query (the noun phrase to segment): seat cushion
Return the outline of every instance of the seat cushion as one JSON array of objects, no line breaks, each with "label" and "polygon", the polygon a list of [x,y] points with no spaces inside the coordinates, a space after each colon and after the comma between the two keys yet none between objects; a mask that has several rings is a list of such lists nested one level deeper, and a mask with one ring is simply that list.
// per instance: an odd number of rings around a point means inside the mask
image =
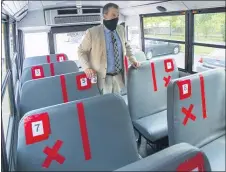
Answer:
[{"label": "seat cushion", "polygon": [[153,142],[166,136],[167,136],[168,132],[167,121],[167,111],[165,110],[160,112],[159,112],[152,115],[141,118],[135,121],[133,121],[134,125],[135,128],[140,131],[143,136],[144,136],[149,140]]},{"label": "seat cushion", "polygon": [[211,167],[212,171],[225,171],[225,135],[217,139],[202,147],[201,148],[201,149],[206,155],[209,160]]}]

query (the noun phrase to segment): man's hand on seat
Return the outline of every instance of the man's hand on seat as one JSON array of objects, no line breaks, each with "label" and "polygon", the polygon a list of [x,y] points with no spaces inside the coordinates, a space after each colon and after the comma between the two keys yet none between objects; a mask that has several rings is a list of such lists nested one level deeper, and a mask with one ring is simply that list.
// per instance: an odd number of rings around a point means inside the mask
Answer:
[{"label": "man's hand on seat", "polygon": [[140,65],[141,64],[137,61],[136,61],[132,63],[132,65],[134,68],[138,68]]},{"label": "man's hand on seat", "polygon": [[90,79],[96,75],[96,72],[92,69],[88,68],[84,71],[88,79],[89,78]]}]

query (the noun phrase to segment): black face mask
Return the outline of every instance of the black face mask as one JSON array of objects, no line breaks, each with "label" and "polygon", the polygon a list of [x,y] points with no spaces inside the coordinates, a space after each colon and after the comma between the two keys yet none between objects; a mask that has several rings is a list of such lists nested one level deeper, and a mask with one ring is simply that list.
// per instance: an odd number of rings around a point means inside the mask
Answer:
[{"label": "black face mask", "polygon": [[116,29],[118,22],[119,19],[117,18],[113,18],[115,19],[107,20],[103,20],[103,24],[104,24],[106,28],[112,31],[114,31]]}]

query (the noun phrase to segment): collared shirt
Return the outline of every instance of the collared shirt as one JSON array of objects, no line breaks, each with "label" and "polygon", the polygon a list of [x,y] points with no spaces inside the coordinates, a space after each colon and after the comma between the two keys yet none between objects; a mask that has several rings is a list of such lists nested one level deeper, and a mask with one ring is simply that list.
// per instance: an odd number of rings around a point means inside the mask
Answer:
[{"label": "collared shirt", "polygon": [[[104,28],[105,40],[106,46],[107,62],[107,73],[115,73],[115,59],[114,55],[113,42],[111,37],[111,33],[112,31],[108,30],[105,26]],[[123,68],[122,57],[123,56],[122,49],[122,44],[120,39],[116,31],[113,31],[114,36],[115,36],[116,41],[118,49],[119,55],[120,66],[121,70]]]}]

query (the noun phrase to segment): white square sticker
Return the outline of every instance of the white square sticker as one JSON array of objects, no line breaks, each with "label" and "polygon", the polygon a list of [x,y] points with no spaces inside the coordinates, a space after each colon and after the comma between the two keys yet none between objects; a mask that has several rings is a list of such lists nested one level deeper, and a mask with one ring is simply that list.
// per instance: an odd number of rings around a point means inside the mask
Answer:
[{"label": "white square sticker", "polygon": [[82,87],[85,86],[87,86],[87,78],[81,78],[80,81]]},{"label": "white square sticker", "polygon": [[32,130],[33,136],[37,136],[42,135],[44,134],[43,123],[42,121],[38,121],[36,122],[32,122]]},{"label": "white square sticker", "polygon": [[59,59],[60,62],[64,61],[64,57],[62,56],[60,56]]},{"label": "white square sticker", "polygon": [[40,69],[35,69],[35,76],[41,76],[41,72]]},{"label": "white square sticker", "polygon": [[183,94],[188,94],[188,84],[183,84],[185,85],[182,85],[183,90]]},{"label": "white square sticker", "polygon": [[172,65],[171,62],[167,62],[167,69],[172,69]]},{"label": "white square sticker", "polygon": [[198,167],[192,170],[193,171],[196,172],[194,171],[198,172],[199,171]]}]

